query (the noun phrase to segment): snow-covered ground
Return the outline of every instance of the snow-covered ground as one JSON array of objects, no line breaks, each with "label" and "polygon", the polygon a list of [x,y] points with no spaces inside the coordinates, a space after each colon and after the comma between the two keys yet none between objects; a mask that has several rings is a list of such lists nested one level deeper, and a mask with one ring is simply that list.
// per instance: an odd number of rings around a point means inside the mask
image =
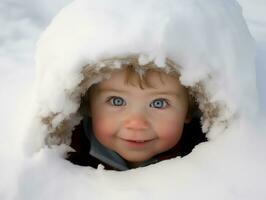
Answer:
[{"label": "snow-covered ground", "polygon": [[[162,188],[160,184],[165,184],[168,180],[166,175],[165,180],[158,180],[161,176],[155,175],[153,180],[147,180],[152,178],[154,173],[168,169],[171,170],[175,167],[174,162],[169,162],[169,167],[158,166],[157,168],[147,170],[145,177],[141,185],[134,190],[130,190],[125,186],[119,186],[118,181],[124,182],[129,181],[129,184],[137,183],[137,177],[142,178],[140,173],[133,172],[117,174],[100,170],[95,173],[70,165],[62,171],[62,166],[67,167],[57,158],[58,154],[52,154],[49,150],[45,150],[20,166],[16,166],[18,158],[12,154],[18,149],[16,141],[21,139],[12,131],[17,125],[20,115],[25,116],[18,107],[24,104],[29,106],[28,101],[24,94],[30,91],[35,75],[35,62],[34,55],[37,41],[40,35],[55,14],[64,6],[68,4],[72,0],[59,0],[55,1],[49,0],[27,0],[23,1],[15,0],[2,0],[0,3],[0,27],[2,27],[0,34],[0,110],[1,114],[0,121],[1,126],[0,157],[1,162],[0,169],[0,199],[7,200],[34,199],[84,199],[87,195],[92,199],[106,199],[110,194],[117,195],[119,194],[115,191],[122,190],[121,196],[117,196],[117,199],[174,199],[175,195],[184,199],[198,199],[201,193],[204,197],[209,196],[199,184],[204,186],[206,182],[213,182],[216,187],[210,188],[209,199],[215,199],[217,193],[222,194],[226,187],[222,184],[227,184],[227,179],[220,179],[216,184],[216,178],[221,178],[221,175],[216,177],[216,174],[209,174],[207,167],[204,173],[199,176],[192,160],[188,157],[188,162],[180,163],[180,169],[188,168],[188,171],[194,172],[197,177],[191,186],[186,185],[193,176],[193,174],[188,175],[185,183],[181,181],[168,183],[168,188]],[[264,77],[266,74],[266,0],[237,0],[243,6],[243,13],[249,28],[256,41],[257,59],[257,80],[261,106],[261,111],[266,112],[266,82]],[[251,183],[258,181],[258,191],[263,191],[265,182],[260,182],[263,178],[256,180],[244,180],[247,176],[243,178],[243,188],[240,190],[237,184],[242,180],[228,180],[232,185],[232,193],[238,197],[242,197],[237,192],[250,188],[254,189],[254,186],[250,187],[248,181]],[[263,199],[266,195],[266,191],[265,194],[260,193],[257,197],[251,196],[246,196],[242,199]],[[163,196],[153,196],[153,190],[157,191],[161,189]],[[81,187],[75,193],[67,192],[72,190],[74,184]],[[201,168],[206,167],[204,159],[196,163]],[[97,183],[92,183],[85,175],[89,173]],[[239,158],[239,173],[244,171],[240,165],[243,158]],[[185,177],[180,177],[179,174],[172,177],[183,181]],[[50,162],[54,162],[53,169],[47,170]],[[58,180],[64,180],[65,185],[57,185]],[[258,172],[261,172],[265,166],[258,166]],[[219,196],[216,199],[228,199],[228,195],[223,197]],[[153,181],[153,185],[146,187],[149,181]],[[113,184],[115,185],[108,190],[108,184]],[[102,188],[106,188],[106,193],[103,195]],[[232,150],[237,150],[237,147],[228,147]],[[252,152],[248,152],[246,156],[252,156]],[[255,194],[257,191],[250,191],[250,194]],[[76,172],[75,179],[71,173]],[[221,167],[221,174],[225,173]],[[256,161],[256,157],[250,161]],[[220,146],[218,140],[216,145]],[[192,187],[194,191],[189,192]],[[236,131],[238,127],[233,127]],[[185,196],[189,193],[189,197]],[[256,163],[253,163],[255,168]],[[202,151],[207,150],[203,148]]]}]

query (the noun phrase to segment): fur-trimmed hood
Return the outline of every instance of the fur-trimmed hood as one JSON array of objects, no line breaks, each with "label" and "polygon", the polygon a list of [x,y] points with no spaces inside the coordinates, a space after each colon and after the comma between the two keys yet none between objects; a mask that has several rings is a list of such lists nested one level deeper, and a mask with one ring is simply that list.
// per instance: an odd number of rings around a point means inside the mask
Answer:
[{"label": "fur-trimmed hood", "polygon": [[[38,43],[36,57],[37,70],[35,94],[36,104],[36,110],[27,136],[36,138],[32,144],[27,144],[27,148],[34,152],[47,145],[64,143],[69,145],[71,136],[71,130],[82,119],[78,112],[82,96],[92,84],[109,77],[104,72],[106,68],[118,68],[130,59],[144,67],[150,64],[167,72],[169,66],[179,72],[181,83],[185,86],[190,88],[199,105],[202,115],[202,126],[209,139],[213,139],[227,128],[231,122],[243,116],[247,117],[253,115],[257,110],[257,97],[255,81],[254,52],[254,44],[241,14],[241,10],[237,3],[215,0],[203,0],[197,5],[194,1],[152,0],[145,0],[140,2],[133,0],[119,0],[114,2],[106,0],[78,0],[70,4],[59,13],[42,35]],[[255,102],[251,106],[250,102]]]}]

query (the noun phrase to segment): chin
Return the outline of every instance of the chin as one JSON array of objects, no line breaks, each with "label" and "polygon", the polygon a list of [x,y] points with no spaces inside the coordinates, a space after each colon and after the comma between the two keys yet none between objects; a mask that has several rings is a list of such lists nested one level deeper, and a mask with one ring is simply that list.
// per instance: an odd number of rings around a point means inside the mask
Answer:
[{"label": "chin", "polygon": [[154,156],[135,156],[131,155],[133,156],[122,156],[123,158],[129,162],[144,162],[152,158]]}]

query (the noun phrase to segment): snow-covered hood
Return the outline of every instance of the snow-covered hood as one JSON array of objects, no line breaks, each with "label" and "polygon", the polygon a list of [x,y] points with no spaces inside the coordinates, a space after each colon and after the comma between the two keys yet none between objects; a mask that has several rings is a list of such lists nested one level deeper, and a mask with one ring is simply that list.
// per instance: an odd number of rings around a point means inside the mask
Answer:
[{"label": "snow-covered hood", "polygon": [[[205,0],[200,2],[177,0],[168,0],[164,1],[154,0],[145,0],[140,2],[131,0],[116,1],[98,0],[79,0],[72,3],[58,14],[44,33],[38,43],[36,56],[37,70],[36,89],[37,117],[31,127],[30,136],[37,138],[32,147],[34,152],[48,143],[69,143],[72,128],[81,120],[76,114],[80,104],[80,97],[91,84],[101,80],[100,69],[106,67],[106,63],[112,61],[111,67],[120,67],[117,62],[129,57],[134,57],[142,66],[152,61],[158,68],[164,68],[170,61],[181,75],[180,79],[183,85],[194,89],[199,106],[203,114],[203,128],[209,138],[215,138],[219,131],[209,132],[213,126],[219,126],[220,132],[229,125],[232,120],[242,116],[248,116],[257,111],[257,97],[255,81],[254,52],[253,41],[241,15],[241,9],[235,1]],[[91,70],[88,78],[87,88],[81,88],[85,68]]]},{"label": "snow-covered hood", "polygon": [[[76,0],[63,9],[54,19],[42,35],[38,43],[36,56],[37,72],[32,98],[24,113],[29,123],[23,123],[23,133],[18,135],[24,138],[23,146],[31,153],[26,156],[24,168],[20,171],[18,199],[58,199],[122,199],[199,199],[236,200],[265,199],[266,162],[265,153],[265,126],[259,123],[257,91],[256,87],[254,42],[243,19],[240,6],[233,0],[126,0]],[[202,112],[202,126],[209,140],[196,146],[190,154],[182,158],[176,158],[145,167],[119,172],[77,166],[63,159],[72,135],[71,129],[82,120],[78,112],[82,95],[89,86],[105,77],[102,71],[105,67],[117,67],[126,59],[132,59],[144,67],[148,62],[164,70],[170,65],[179,72],[182,84],[192,89]],[[67,145],[51,145],[63,143]]]}]

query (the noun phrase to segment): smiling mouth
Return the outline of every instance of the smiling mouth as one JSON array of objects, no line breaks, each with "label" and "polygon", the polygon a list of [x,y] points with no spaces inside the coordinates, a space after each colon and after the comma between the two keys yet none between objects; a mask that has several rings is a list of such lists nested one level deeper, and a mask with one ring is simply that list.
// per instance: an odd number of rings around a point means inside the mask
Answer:
[{"label": "smiling mouth", "polygon": [[122,139],[125,140],[127,142],[139,144],[147,143],[155,139],[141,140],[136,140],[126,139]]},{"label": "smiling mouth", "polygon": [[156,140],[154,139],[141,140],[137,139],[139,140],[129,139],[122,139],[122,140],[127,147],[128,148],[137,150],[135,149],[138,149],[139,150],[147,147],[148,146],[152,144],[153,140]]}]

